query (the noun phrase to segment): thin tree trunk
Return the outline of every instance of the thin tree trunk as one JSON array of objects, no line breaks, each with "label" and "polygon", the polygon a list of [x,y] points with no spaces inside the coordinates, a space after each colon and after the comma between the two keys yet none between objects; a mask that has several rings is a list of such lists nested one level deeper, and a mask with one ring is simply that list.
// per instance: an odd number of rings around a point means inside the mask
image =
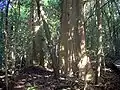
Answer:
[{"label": "thin tree trunk", "polygon": [[[87,63],[86,49],[86,45],[85,40],[86,42],[85,37],[85,31],[84,18],[85,17],[84,14],[85,13],[84,10],[84,5],[83,0],[82,0],[78,3],[80,4],[79,8],[80,6],[80,17],[78,23],[78,30],[80,37],[81,42],[80,43],[81,55],[81,59],[78,65],[79,67],[79,69],[84,69],[83,73],[84,72],[87,72],[85,70]],[[84,78],[85,80],[84,75],[80,74],[82,73],[80,70],[79,74],[80,78],[81,76],[83,80]]]},{"label": "thin tree trunk", "polygon": [[31,52],[32,50],[31,54],[32,53],[30,61],[30,64],[33,65],[33,61],[36,61],[37,60],[36,49],[35,38],[35,34],[34,21],[34,7],[35,3],[34,5],[34,0],[31,0],[31,4],[30,11],[31,9],[30,16],[30,23],[31,27],[32,41],[32,48]]},{"label": "thin tree trunk", "polygon": [[101,33],[102,27],[102,20],[101,22],[102,19],[100,7],[101,3],[101,0],[96,0],[96,10],[97,22],[98,36],[98,49],[97,53],[98,51],[97,56],[98,60],[96,60],[96,67],[95,80],[95,84],[98,84],[99,82],[100,75],[101,71],[101,65],[102,57],[101,56],[103,51],[102,50],[102,37]]},{"label": "thin tree trunk", "polygon": [[8,40],[8,11],[10,0],[8,0],[7,6],[6,6],[5,19],[5,31],[4,29],[5,37],[5,78],[6,86],[6,90],[8,90],[8,73],[7,72],[8,66],[7,61],[8,63],[8,55],[9,51]]}]

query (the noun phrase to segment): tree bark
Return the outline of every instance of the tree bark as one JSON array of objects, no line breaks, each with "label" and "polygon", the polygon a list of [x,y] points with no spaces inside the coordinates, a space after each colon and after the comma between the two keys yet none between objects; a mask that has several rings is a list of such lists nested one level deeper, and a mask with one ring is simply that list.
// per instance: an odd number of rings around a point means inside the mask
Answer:
[{"label": "tree bark", "polygon": [[8,90],[8,73],[7,72],[8,66],[7,61],[8,63],[8,55],[9,51],[8,38],[8,16],[9,6],[10,0],[8,0],[7,7],[6,5],[5,18],[5,31],[4,29],[5,37],[5,80],[6,86],[6,90]]},{"label": "tree bark", "polygon": [[61,66],[62,70],[62,73],[67,75],[68,73],[68,40],[67,42],[68,38],[69,29],[68,20],[68,14],[69,16],[68,9],[68,0],[63,0],[62,6],[62,10],[61,23],[61,28],[60,35],[61,33],[60,40],[60,56],[61,64],[62,68]]},{"label": "tree bark", "polygon": [[95,80],[95,84],[98,84],[99,82],[101,72],[101,68],[102,56],[103,51],[102,44],[102,19],[101,8],[100,10],[101,3],[102,1],[100,0],[96,0],[96,11],[97,23],[98,37],[98,47],[97,45],[98,49],[97,54],[96,67]]}]

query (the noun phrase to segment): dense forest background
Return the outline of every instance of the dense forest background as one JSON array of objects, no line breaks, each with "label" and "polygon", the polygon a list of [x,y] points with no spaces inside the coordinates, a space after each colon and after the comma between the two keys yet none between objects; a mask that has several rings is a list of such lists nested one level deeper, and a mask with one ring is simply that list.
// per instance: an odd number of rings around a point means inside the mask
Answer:
[{"label": "dense forest background", "polygon": [[[120,71],[119,70],[120,58],[120,0],[0,0],[0,64],[1,72],[0,76],[5,76],[1,78],[0,87],[6,90],[18,90],[15,86],[21,85],[19,81],[25,79],[24,87],[19,88],[19,90],[120,90]],[[39,82],[33,80],[35,74]],[[32,79],[28,86],[28,78]],[[37,77],[42,74],[43,79]],[[45,79],[46,74],[49,78]],[[44,80],[44,84],[39,84],[43,82]]]}]

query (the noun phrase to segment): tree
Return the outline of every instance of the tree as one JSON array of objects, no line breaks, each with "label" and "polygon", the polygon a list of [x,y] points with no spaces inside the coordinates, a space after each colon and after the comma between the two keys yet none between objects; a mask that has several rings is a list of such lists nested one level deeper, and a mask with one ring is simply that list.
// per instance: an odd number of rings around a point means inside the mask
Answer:
[{"label": "tree", "polygon": [[6,86],[6,90],[8,90],[8,73],[7,75],[8,63],[7,65],[9,51],[8,38],[8,9],[10,1],[11,0],[9,0],[6,7],[5,14],[5,26],[3,27],[5,27],[4,31],[5,35],[5,80]]}]

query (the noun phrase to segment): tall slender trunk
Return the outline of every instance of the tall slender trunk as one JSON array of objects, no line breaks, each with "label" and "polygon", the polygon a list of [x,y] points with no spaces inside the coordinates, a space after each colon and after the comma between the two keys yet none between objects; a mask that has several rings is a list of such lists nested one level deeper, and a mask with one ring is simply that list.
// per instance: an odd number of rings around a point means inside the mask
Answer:
[{"label": "tall slender trunk", "polygon": [[[79,75],[81,77],[83,78],[81,79],[85,79],[84,76],[86,75],[81,74],[84,72],[85,74],[86,70],[85,70],[88,60],[86,54],[86,45],[85,40],[86,42],[85,37],[85,31],[84,18],[85,17],[84,14],[85,13],[84,6],[84,1],[82,0],[80,2],[79,0],[80,7],[79,5],[80,9],[80,17],[78,23],[78,30],[80,38],[80,44],[81,56],[81,60],[80,60],[78,65],[80,70]],[[82,70],[82,71],[81,72],[81,70]]]},{"label": "tall slender trunk", "polygon": [[36,52],[36,50],[35,46],[36,48],[35,44],[36,46],[35,41],[35,34],[34,21],[34,4],[35,6],[34,0],[31,0],[31,4],[30,11],[31,9],[30,16],[30,22],[31,28],[32,42],[32,52],[30,53],[32,53],[30,61],[31,66],[32,65],[34,60],[35,62],[37,58]]},{"label": "tall slender trunk", "polygon": [[100,10],[101,2],[103,1],[99,0],[96,0],[96,12],[97,22],[97,26],[98,34],[97,32],[98,36],[98,44],[97,48],[98,46],[97,57],[98,59],[96,61],[96,67],[95,80],[95,84],[98,84],[99,82],[100,75],[101,71],[101,67],[102,57],[101,56],[103,52],[102,47],[102,19],[101,8]]},{"label": "tall slender trunk", "polygon": [[68,34],[69,28],[68,21],[68,17],[69,13],[67,12],[68,10],[68,0],[63,0],[62,10],[61,23],[61,33],[60,31],[61,35],[60,42],[61,40],[60,45],[60,59],[62,60],[61,63],[63,67],[62,68],[62,73],[67,74],[68,72]]},{"label": "tall slender trunk", "polygon": [[8,10],[9,6],[10,0],[8,0],[7,7],[6,5],[5,18],[5,31],[4,29],[5,37],[5,78],[6,86],[6,90],[8,90],[8,72],[7,74],[8,64],[7,65],[8,57],[9,50],[8,41],[8,12],[9,8]]}]

